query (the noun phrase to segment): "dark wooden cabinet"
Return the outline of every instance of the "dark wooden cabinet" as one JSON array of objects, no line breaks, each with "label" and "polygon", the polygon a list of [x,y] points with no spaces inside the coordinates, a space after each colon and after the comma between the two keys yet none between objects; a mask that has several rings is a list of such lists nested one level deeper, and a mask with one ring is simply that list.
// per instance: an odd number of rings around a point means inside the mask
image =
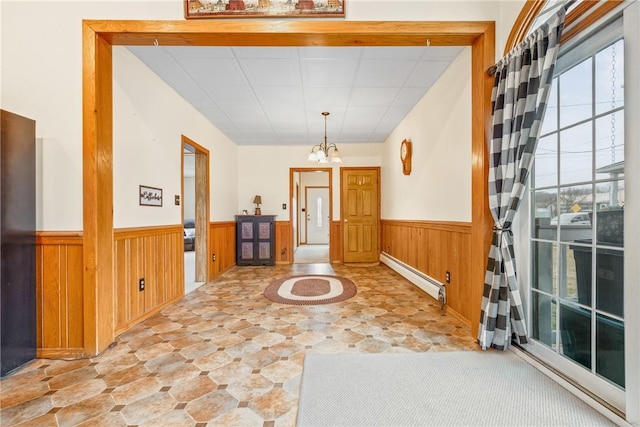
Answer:
[{"label": "dark wooden cabinet", "polygon": [[275,265],[275,260],[274,252],[275,248],[275,224],[274,226],[275,215],[238,215],[236,218],[236,264],[240,266],[253,265]]}]

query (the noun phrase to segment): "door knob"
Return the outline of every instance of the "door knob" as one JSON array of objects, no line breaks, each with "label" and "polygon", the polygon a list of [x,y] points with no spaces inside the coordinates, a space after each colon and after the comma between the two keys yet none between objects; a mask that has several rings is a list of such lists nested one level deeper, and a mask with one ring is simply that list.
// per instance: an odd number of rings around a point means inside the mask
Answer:
[{"label": "door knob", "polygon": [[348,221],[348,219],[344,219],[344,222],[347,223]]}]

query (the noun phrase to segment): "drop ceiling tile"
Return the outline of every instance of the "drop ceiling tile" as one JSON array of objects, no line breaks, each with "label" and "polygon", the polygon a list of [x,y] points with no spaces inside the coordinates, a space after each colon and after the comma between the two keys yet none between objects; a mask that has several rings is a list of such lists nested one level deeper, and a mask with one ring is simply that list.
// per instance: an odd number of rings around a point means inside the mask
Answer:
[{"label": "drop ceiling tile", "polygon": [[350,97],[349,106],[386,106],[392,103],[399,92],[399,88],[375,87],[354,87]]},{"label": "drop ceiling tile", "polygon": [[258,59],[262,58],[269,59],[298,59],[298,49],[289,47],[235,47],[231,49],[235,56],[240,59]]},{"label": "drop ceiling tile", "polygon": [[152,57],[141,57],[142,62],[161,78],[171,86],[180,82],[190,82],[194,80],[184,71],[182,67],[166,55],[164,56]]},{"label": "drop ceiling tile", "polygon": [[209,86],[213,85],[220,86],[225,86],[229,85],[236,86],[247,86],[248,84],[241,69],[238,64],[234,59],[220,58],[183,58],[181,62],[188,73],[203,86]]},{"label": "drop ceiling tile", "polygon": [[299,57],[302,59],[319,59],[348,60],[357,60],[362,57],[364,48],[354,47],[319,47],[303,47],[299,48]]},{"label": "drop ceiling tile", "polygon": [[337,107],[346,107],[349,101],[350,89],[349,87],[328,87],[324,88],[318,87],[312,87],[306,86],[304,89],[304,103],[308,108],[317,110],[319,112],[334,109]]},{"label": "drop ceiling tile", "polygon": [[272,106],[280,106],[301,105],[303,101],[303,91],[302,86],[281,86],[277,87],[271,86],[256,86],[254,89],[258,102],[265,107]]},{"label": "drop ceiling tile", "polygon": [[410,61],[418,61],[424,54],[426,47],[414,46],[416,47],[371,47],[364,50],[363,59],[366,60],[387,60]]},{"label": "drop ceiling tile", "polygon": [[328,59],[306,59],[301,61],[301,67],[304,85],[312,87],[349,87],[352,83],[357,70],[358,62],[355,60],[345,60],[341,61]]},{"label": "drop ceiling tile", "polygon": [[197,108],[197,107],[214,106],[213,102],[209,96],[199,87],[194,83],[186,83],[188,84],[174,85],[174,88],[178,94],[179,94],[192,105]]},{"label": "drop ceiling tile", "polygon": [[167,46],[165,48],[172,56],[178,60],[182,58],[235,58],[232,49],[228,47],[217,46],[213,47],[207,46]]},{"label": "drop ceiling tile", "polygon": [[340,143],[364,143],[369,142],[369,132],[365,131],[366,132],[358,131],[356,132],[344,132],[340,134]]},{"label": "drop ceiling tile", "polygon": [[344,122],[350,130],[367,131],[371,132],[375,129],[378,123],[387,111],[387,107],[352,107],[345,113]]},{"label": "drop ceiling tile", "polygon": [[449,65],[449,62],[443,61],[423,61],[418,63],[408,79],[407,78],[406,86],[411,87],[418,87],[427,88],[433,85],[433,84],[446,69]]},{"label": "drop ceiling tile", "polygon": [[457,57],[465,48],[458,46],[449,47],[441,46],[431,46],[424,50],[421,60],[440,60],[451,61]]},{"label": "drop ceiling tile", "polygon": [[301,79],[299,65],[297,60],[285,59],[244,59],[240,61],[240,66],[244,71],[247,79],[251,85],[262,86],[293,86],[301,84]]},{"label": "drop ceiling tile", "polygon": [[409,87],[411,88],[404,88],[400,89],[397,96],[394,100],[392,104],[394,106],[414,106],[423,98],[427,91],[427,89],[425,88]]},{"label": "drop ceiling tile", "polygon": [[383,87],[401,87],[405,82],[415,67],[415,62],[405,61],[363,60],[360,64],[354,84],[358,86]]},{"label": "drop ceiling tile", "polygon": [[221,108],[231,105],[257,105],[257,100],[253,92],[250,87],[240,86],[206,86],[205,89],[206,92],[213,102]]}]

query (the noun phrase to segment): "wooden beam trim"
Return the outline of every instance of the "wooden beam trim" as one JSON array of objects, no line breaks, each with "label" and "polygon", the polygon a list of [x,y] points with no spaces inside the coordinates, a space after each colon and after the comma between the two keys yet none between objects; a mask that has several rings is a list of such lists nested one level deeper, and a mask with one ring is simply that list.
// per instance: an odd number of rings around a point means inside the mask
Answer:
[{"label": "wooden beam trim", "polygon": [[36,231],[35,238],[36,245],[83,245],[83,231]]},{"label": "wooden beam trim", "polygon": [[214,28],[208,21],[168,21],[84,20],[92,30],[101,35],[113,45],[153,45],[157,42],[162,45],[182,45],[201,46],[208,45],[231,46],[363,46],[390,46],[395,45],[424,46],[428,37],[432,46],[450,46],[471,45],[478,35],[484,33],[494,22],[482,21],[446,21],[426,22],[404,21],[260,21],[245,21],[240,24],[236,21],[217,21]]}]

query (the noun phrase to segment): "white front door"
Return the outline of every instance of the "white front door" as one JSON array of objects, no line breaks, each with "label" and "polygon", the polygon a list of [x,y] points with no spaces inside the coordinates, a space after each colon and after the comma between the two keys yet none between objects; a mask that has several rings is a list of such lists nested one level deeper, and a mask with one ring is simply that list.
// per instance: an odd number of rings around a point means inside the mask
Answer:
[{"label": "white front door", "polygon": [[306,190],[306,203],[307,225],[307,244],[329,244],[329,187],[308,187]]}]

